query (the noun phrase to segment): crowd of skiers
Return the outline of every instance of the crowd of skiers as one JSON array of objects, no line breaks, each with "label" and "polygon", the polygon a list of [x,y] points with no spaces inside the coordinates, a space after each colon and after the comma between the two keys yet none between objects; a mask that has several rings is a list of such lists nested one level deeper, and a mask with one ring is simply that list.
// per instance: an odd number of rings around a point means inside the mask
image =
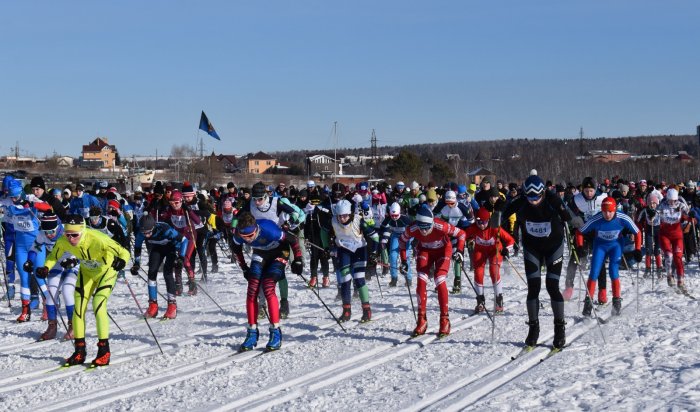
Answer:
[{"label": "crowd of skiers", "polygon": [[[146,275],[148,304],[143,316],[155,319],[160,309],[158,295],[165,298],[164,320],[177,318],[177,297],[184,293],[195,296],[208,274],[219,271],[219,253],[236,262],[247,282],[246,307],[248,326],[240,351],[252,350],[259,342],[258,320],[268,318],[270,334],[266,350],[280,349],[282,342],[281,322],[290,312],[286,271],[302,276],[308,261],[309,288],[330,287],[332,269],[342,310],[336,320],[340,323],[351,319],[353,293],[361,301],[363,323],[372,319],[368,280],[376,274],[390,274],[388,287],[397,287],[401,275],[409,292],[417,294],[417,322],[412,337],[427,333],[427,290],[434,287],[439,301],[439,337],[450,334],[448,295],[462,293],[462,279],[466,277],[476,298],[474,313],[488,312],[483,278],[488,263],[496,315],[505,310],[500,267],[512,256],[522,253],[528,293],[526,302],[529,330],[524,344],[535,347],[539,337],[539,297],[543,274],[554,318],[554,348],[565,346],[565,301],[572,299],[575,277],[590,261],[583,315],[590,316],[595,304],[607,304],[607,275],[611,283],[613,315],[621,314],[622,290],[618,268],[644,263],[646,276],[666,277],[669,285],[685,292],[684,263],[697,253],[696,217],[700,211],[700,199],[693,181],[678,185],[637,181],[584,178],[580,184],[557,185],[542,180],[533,169],[522,184],[481,180],[479,186],[450,183],[440,186],[401,182],[316,185],[312,179],[303,187],[257,183],[248,189],[233,184],[209,190],[197,190],[187,182],[176,188],[158,181],[151,190],[120,193],[104,182],[89,190],[81,184],[48,190],[42,177],[34,177],[26,188],[11,175],[4,176],[0,201],[5,299],[15,300],[18,273],[21,310],[16,322],[27,322],[39,306],[48,325],[39,340],[56,339],[61,306],[68,318],[63,339],[74,339],[74,352],[65,362],[66,367],[86,362],[85,317],[90,299],[96,319],[98,350],[93,366],[107,365],[110,361],[108,299],[116,282],[127,269],[135,276]],[[560,285],[565,250],[570,250],[563,292]],[[166,287],[165,296],[157,290],[157,276],[161,271]],[[148,261],[141,261],[145,243]]]}]

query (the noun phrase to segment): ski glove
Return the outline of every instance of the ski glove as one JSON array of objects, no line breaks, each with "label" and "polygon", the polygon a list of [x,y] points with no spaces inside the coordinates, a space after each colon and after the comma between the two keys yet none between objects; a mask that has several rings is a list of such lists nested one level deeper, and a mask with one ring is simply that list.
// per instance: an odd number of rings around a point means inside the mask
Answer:
[{"label": "ski glove", "polygon": [[585,248],[577,246],[575,249],[577,257],[578,257],[579,261],[587,257],[587,252],[583,249]]},{"label": "ski glove", "polygon": [[377,252],[371,252],[368,257],[368,261],[369,265],[373,266],[377,264],[378,259],[378,255]]},{"label": "ski glove", "polygon": [[27,260],[23,265],[23,270],[28,273],[30,273],[32,272],[34,268],[33,263],[29,260]]},{"label": "ski glove", "polygon": [[44,266],[36,269],[36,274],[35,272],[36,277],[42,279],[46,279],[48,276],[49,271],[48,267]]},{"label": "ski glove", "polygon": [[464,258],[462,252],[458,251],[457,251],[453,253],[452,258],[455,262],[455,263],[460,264],[462,263]]},{"label": "ski glove", "polygon": [[130,271],[133,276],[137,276],[138,274],[139,268],[140,270],[140,265],[137,263],[136,263],[131,267]]},{"label": "ski glove", "polygon": [[78,261],[75,257],[71,257],[66,259],[61,262],[61,267],[62,267],[67,270],[71,269],[77,266],[78,265]]},{"label": "ski glove", "polygon": [[634,252],[634,257],[637,262],[641,262],[642,260],[642,253],[640,249],[635,249]]},{"label": "ski glove", "polygon": [[299,257],[295,257],[291,265],[291,270],[294,274],[299,275],[301,275],[303,271],[303,262],[301,258]]},{"label": "ski glove", "polygon": [[406,260],[402,260],[400,266],[400,272],[403,274],[407,274],[408,272],[408,263]]},{"label": "ski glove", "polygon": [[653,218],[656,214],[656,211],[657,210],[648,208],[647,211],[647,215],[649,218]]},{"label": "ski glove", "polygon": [[112,268],[117,271],[124,269],[126,262],[122,259],[119,257],[115,257],[112,264]]},{"label": "ski glove", "polygon": [[506,259],[508,259],[510,255],[508,248],[502,248],[501,251],[501,255]]}]

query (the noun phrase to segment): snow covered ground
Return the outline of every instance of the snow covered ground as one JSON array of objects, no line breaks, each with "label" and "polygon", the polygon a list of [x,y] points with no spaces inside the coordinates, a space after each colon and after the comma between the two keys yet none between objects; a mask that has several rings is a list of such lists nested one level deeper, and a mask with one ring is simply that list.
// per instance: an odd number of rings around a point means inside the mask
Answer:
[{"label": "snow covered ground", "polygon": [[[637,301],[633,271],[622,271],[624,304],[623,315],[601,326],[581,319],[578,300],[567,303],[567,341],[571,345],[562,352],[541,362],[549,350],[544,346],[514,360],[526,335],[525,286],[509,267],[503,275],[507,313],[497,317],[494,342],[490,320],[484,314],[469,317],[476,301],[470,289],[460,296],[450,295],[452,334],[439,341],[434,338],[439,318],[436,293],[428,292],[429,334],[408,341],[415,323],[406,287],[388,288],[389,276],[381,277],[383,299],[374,278],[370,283],[374,321],[359,325],[361,310],[358,300],[353,303],[353,319],[343,332],[297,276],[290,274],[291,316],[282,322],[283,348],[277,352],[262,354],[268,336],[266,320],[260,323],[261,340],[256,351],[240,354],[235,353],[245,334],[244,280],[239,268],[222,258],[221,271],[202,286],[223,306],[223,313],[201,292],[195,297],[180,297],[178,319],[169,322],[150,321],[165,354],[161,356],[124,282],[119,280],[109,302],[110,312],[123,331],[111,326],[112,365],[89,372],[83,366],[55,371],[61,360],[72,353],[71,341],[33,342],[47,325],[36,317],[26,324],[16,324],[17,302],[11,312],[3,300],[0,314],[0,410],[262,410],[498,410],[654,410],[697,410],[700,404],[700,324],[698,302],[670,290],[664,282],[653,289],[650,280],[640,282]],[[546,309],[540,311],[541,344],[551,344],[553,326],[545,290],[540,295]],[[330,289],[319,289],[322,297],[337,316],[340,312],[334,281]],[[147,300],[146,286],[142,279],[126,274],[143,307]],[[96,354],[94,318],[88,313],[88,360]],[[699,272],[696,260],[688,267],[690,293],[697,293]],[[610,318],[610,307],[600,308],[600,317]],[[515,267],[523,274],[521,258],[514,258]],[[161,315],[166,303],[161,299]]]}]

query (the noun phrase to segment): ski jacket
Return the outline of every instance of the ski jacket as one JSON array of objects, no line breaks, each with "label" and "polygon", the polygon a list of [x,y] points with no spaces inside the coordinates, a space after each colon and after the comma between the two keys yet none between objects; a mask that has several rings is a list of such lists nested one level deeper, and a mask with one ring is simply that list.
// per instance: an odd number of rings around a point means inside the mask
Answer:
[{"label": "ski jacket", "polygon": [[441,249],[445,250],[446,255],[451,255],[452,247],[450,239],[453,238],[457,239],[457,251],[463,253],[466,240],[466,236],[463,230],[456,227],[446,222],[439,218],[434,218],[433,229],[426,235],[422,234],[418,226],[415,222],[410,225],[401,236],[399,240],[400,255],[402,260],[406,260],[406,245],[411,238],[415,239],[416,250],[427,249],[432,250]]}]

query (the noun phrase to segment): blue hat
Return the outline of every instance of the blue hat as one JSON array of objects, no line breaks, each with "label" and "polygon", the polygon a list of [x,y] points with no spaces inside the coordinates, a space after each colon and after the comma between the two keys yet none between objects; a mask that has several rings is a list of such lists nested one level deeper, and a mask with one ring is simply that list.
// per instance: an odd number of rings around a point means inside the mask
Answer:
[{"label": "blue hat", "polygon": [[428,206],[424,204],[418,209],[415,220],[416,223],[420,229],[427,229],[433,226],[434,216],[432,212]]},{"label": "blue hat", "polygon": [[9,182],[8,187],[8,193],[10,197],[20,197],[23,192],[23,188],[21,183],[17,180],[14,179]]},{"label": "blue hat", "polygon": [[532,199],[536,199],[540,197],[544,194],[545,189],[545,185],[543,181],[539,176],[535,175],[530,175],[525,181],[523,185],[523,191],[528,198]]}]

